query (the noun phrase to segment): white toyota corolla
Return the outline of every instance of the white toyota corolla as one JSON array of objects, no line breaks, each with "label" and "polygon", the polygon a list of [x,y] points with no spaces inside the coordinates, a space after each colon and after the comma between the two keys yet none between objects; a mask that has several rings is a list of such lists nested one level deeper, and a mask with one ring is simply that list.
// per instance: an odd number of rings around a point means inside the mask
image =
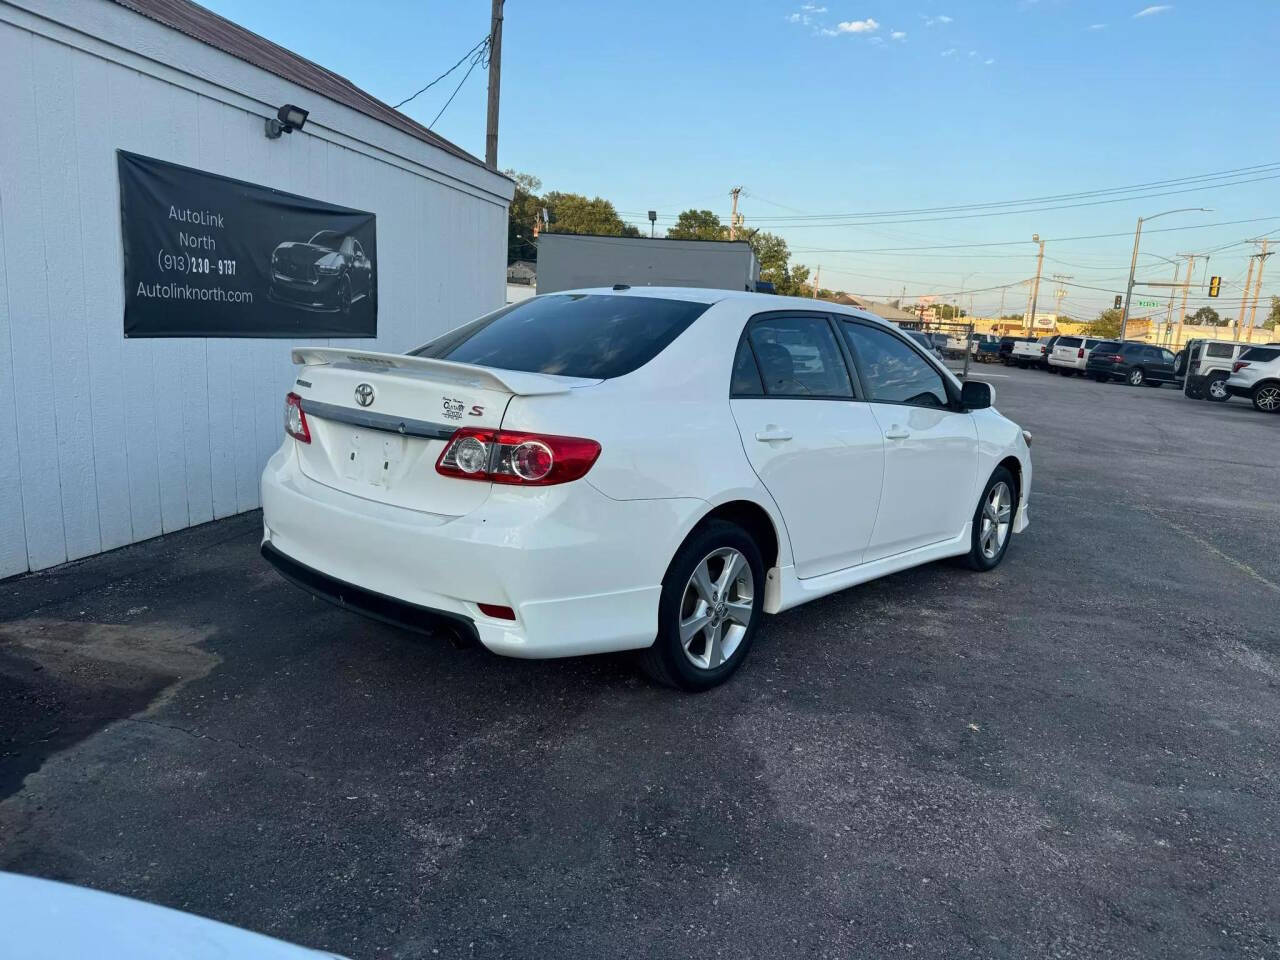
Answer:
[{"label": "white toyota corolla", "polygon": [[285,439],[263,474],[264,556],[287,578],[318,595],[369,616],[425,631],[443,621],[501,655],[544,658],[636,649],[651,676],[686,689],[705,689],[725,680],[744,660],[763,616],[914,565],[958,555],[979,571],[994,568],[1027,522],[1032,469],[1027,434],[992,408],[993,390],[983,382],[961,383],[896,328],[869,314],[823,302],[730,291],[620,287],[540,296],[490,313],[405,355],[325,348],[294,350],[300,371],[285,406]]}]

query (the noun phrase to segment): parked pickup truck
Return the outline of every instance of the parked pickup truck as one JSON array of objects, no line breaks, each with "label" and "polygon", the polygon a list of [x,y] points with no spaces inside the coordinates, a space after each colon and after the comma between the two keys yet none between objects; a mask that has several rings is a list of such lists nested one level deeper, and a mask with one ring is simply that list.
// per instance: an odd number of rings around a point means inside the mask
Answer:
[{"label": "parked pickup truck", "polygon": [[1040,365],[1045,355],[1045,344],[1038,340],[1020,340],[1014,343],[1009,358],[1010,364],[1015,365],[1022,369]]},{"label": "parked pickup truck", "polygon": [[1000,339],[993,334],[974,334],[973,349],[973,356],[976,361],[984,363],[996,362],[1000,361]]}]

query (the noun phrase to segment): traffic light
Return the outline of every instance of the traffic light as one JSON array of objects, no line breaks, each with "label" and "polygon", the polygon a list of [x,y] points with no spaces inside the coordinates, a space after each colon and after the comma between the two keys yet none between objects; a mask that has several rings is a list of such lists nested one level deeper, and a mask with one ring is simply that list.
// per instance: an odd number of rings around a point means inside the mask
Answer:
[{"label": "traffic light", "polygon": [[1212,298],[1218,298],[1221,282],[1221,276],[1212,276],[1210,279],[1208,296]]},{"label": "traffic light", "polygon": [[1123,299],[1121,295],[1116,295],[1114,299],[1114,309],[1120,309],[1122,305],[1122,301]]}]

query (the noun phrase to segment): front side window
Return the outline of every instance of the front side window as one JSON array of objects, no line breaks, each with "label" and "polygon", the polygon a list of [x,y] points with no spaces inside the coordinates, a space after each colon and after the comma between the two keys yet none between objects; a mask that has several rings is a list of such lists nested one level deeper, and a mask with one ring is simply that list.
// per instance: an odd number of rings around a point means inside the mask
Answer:
[{"label": "front side window", "polygon": [[841,326],[850,350],[855,357],[860,377],[870,400],[933,407],[947,407],[948,397],[941,375],[918,353],[895,335],[868,325],[844,322]]},{"label": "front side window", "polygon": [[590,294],[551,294],[524,300],[464,325],[411,352],[415,356],[441,359],[502,369],[606,380],[628,374],[652,360],[709,308],[707,303],[649,297]]},{"label": "front side window", "polygon": [[765,392],[771,396],[837,398],[851,398],[853,394],[848,373],[829,323],[825,317],[764,317],[753,322],[748,336],[764,383]]},{"label": "front side window", "polygon": [[1241,361],[1256,362],[1270,362],[1280,357],[1280,348],[1272,347],[1253,347],[1246,350],[1240,357]]},{"label": "front side window", "polygon": [[1174,354],[1169,350],[1161,348],[1159,351],[1160,359],[1166,363],[1173,364],[1175,360]]}]

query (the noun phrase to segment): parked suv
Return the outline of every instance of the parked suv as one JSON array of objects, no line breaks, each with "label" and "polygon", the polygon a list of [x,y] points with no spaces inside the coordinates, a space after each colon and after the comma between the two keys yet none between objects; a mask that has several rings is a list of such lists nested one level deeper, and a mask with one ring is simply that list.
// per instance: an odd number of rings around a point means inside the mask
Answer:
[{"label": "parked suv", "polygon": [[1230,395],[1225,386],[1235,362],[1250,348],[1250,344],[1223,340],[1191,339],[1175,359],[1175,373],[1180,377],[1185,377],[1184,394],[1193,399],[1206,399],[1220,402],[1227,400]]},{"label": "parked suv", "polygon": [[1086,374],[1099,382],[1123,380],[1134,386],[1144,385],[1158,387],[1167,382],[1175,382],[1174,354],[1167,349],[1137,342],[1100,341],[1091,349],[1086,362]]},{"label": "parked suv", "polygon": [[1248,348],[1233,365],[1232,373],[1225,382],[1225,388],[1229,395],[1248,397],[1257,410],[1273,413],[1280,412],[1280,344],[1275,345],[1259,346]]},{"label": "parked suv", "polygon": [[1091,338],[1075,336],[1059,336],[1049,355],[1048,360],[1051,372],[1055,371],[1063,375],[1069,376],[1073,374],[1085,375],[1087,361],[1090,351],[1103,341],[1098,338]]}]

